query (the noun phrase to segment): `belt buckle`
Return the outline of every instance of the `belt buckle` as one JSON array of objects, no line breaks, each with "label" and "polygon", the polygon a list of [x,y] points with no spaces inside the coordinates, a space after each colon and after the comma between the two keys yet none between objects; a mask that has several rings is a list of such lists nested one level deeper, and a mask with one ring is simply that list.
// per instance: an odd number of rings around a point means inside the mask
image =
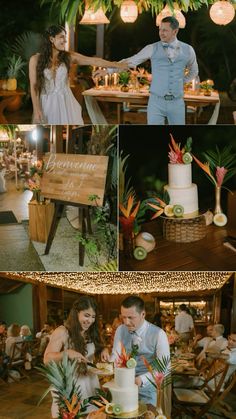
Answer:
[{"label": "belt buckle", "polygon": [[170,101],[174,99],[174,96],[171,94],[166,94],[164,97],[165,100],[170,100]]}]

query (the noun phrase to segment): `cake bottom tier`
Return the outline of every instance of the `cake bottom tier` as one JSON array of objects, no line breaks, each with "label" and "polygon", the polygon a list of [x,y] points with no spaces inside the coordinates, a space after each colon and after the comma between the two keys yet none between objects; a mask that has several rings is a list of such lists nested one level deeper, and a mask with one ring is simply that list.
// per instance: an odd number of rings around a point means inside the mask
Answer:
[{"label": "cake bottom tier", "polygon": [[172,205],[179,205],[183,206],[184,210],[184,216],[194,216],[198,215],[198,194],[197,185],[193,183],[190,187],[186,188],[172,188],[168,185],[165,186],[165,189],[168,193],[170,197],[170,201],[169,204]]},{"label": "cake bottom tier", "polygon": [[108,387],[111,392],[112,396],[112,403],[118,404],[121,405],[122,409],[122,413],[128,413],[134,411],[138,409],[138,387],[139,386],[135,385],[130,388],[123,388],[117,387],[115,384]]}]

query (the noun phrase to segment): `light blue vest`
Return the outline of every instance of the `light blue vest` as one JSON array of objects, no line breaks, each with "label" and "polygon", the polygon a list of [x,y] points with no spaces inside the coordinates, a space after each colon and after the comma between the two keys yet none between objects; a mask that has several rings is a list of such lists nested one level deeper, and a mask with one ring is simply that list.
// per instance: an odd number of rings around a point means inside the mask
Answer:
[{"label": "light blue vest", "polygon": [[150,89],[150,93],[158,96],[163,97],[167,94],[171,94],[177,97],[183,97],[184,72],[190,58],[190,52],[191,46],[185,43],[178,41],[179,51],[177,56],[173,62],[168,58],[164,48],[163,47],[161,41],[155,43],[153,47],[153,53],[151,58],[152,72],[152,81]]}]

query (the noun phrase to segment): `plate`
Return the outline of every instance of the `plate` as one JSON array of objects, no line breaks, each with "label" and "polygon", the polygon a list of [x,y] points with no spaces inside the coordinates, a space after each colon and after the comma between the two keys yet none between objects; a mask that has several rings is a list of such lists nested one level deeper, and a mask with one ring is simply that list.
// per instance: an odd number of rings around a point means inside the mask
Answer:
[{"label": "plate", "polygon": [[197,356],[193,353],[183,353],[185,354],[181,354],[180,353],[179,358],[185,360],[183,359],[190,360],[188,359],[193,359]]},{"label": "plate", "polygon": [[98,369],[93,367],[89,367],[88,370],[93,373],[99,376],[111,376],[115,373],[108,370],[102,369]]}]

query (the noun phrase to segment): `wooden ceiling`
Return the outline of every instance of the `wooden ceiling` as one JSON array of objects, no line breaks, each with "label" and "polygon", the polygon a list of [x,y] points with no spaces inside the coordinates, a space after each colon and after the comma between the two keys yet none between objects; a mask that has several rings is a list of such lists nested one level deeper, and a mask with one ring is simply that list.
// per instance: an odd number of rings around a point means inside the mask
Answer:
[{"label": "wooden ceiling", "polygon": [[15,290],[19,288],[24,284],[23,282],[10,279],[2,278],[0,275],[0,295],[3,294],[8,294],[15,291]]}]

